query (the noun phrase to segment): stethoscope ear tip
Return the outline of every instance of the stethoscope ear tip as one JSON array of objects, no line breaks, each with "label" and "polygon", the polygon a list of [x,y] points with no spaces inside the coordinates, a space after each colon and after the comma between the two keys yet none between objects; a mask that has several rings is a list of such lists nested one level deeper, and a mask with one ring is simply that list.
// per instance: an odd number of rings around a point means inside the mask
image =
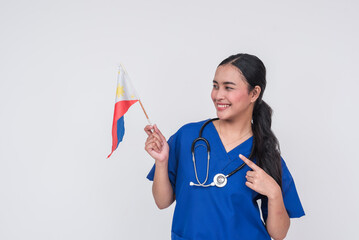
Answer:
[{"label": "stethoscope ear tip", "polygon": [[194,186],[194,183],[192,182],[191,181],[189,185],[191,186]]}]

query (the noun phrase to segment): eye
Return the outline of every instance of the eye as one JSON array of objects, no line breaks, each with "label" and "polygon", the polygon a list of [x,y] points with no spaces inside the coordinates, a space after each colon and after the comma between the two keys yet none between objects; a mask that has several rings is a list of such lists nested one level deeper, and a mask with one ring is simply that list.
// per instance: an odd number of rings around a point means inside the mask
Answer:
[{"label": "eye", "polygon": [[215,89],[218,89],[218,86],[217,85],[213,85],[214,90]]},{"label": "eye", "polygon": [[234,88],[228,87],[226,87],[226,90],[230,90]]}]

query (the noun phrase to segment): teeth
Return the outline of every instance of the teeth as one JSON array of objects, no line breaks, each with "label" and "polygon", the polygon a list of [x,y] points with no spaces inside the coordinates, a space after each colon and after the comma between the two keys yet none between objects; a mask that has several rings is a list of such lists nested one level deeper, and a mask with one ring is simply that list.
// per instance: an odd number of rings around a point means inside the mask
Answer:
[{"label": "teeth", "polygon": [[218,107],[229,107],[229,105],[224,105],[218,104]]}]

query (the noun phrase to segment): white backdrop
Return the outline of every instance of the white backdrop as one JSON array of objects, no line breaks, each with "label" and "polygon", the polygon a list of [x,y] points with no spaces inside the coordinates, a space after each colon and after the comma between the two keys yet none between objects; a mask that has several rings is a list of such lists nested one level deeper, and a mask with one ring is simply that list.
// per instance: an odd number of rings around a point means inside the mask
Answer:
[{"label": "white backdrop", "polygon": [[210,96],[215,69],[221,60],[232,54],[243,52],[257,55],[266,64],[268,85],[263,98],[274,108],[273,128],[281,144],[282,154],[295,180],[307,216],[292,221],[287,239],[352,239],[356,235],[359,195],[356,185],[359,181],[357,153],[359,115],[356,106],[359,101],[357,76],[359,47],[358,1],[216,1],[212,0],[186,1],[81,1],[77,0],[49,1],[42,0],[24,1],[0,1],[0,240],[29,239],[107,239],[169,239],[173,207],[161,211],[156,208],[151,193],[151,183],[145,178],[154,161],[144,150],[146,135],[143,129],[147,123],[139,104],[134,105],[125,116],[126,133],[124,140],[110,159],[105,159],[111,148],[111,132],[116,86],[117,66],[121,61],[128,71],[150,117],[168,138],[183,124],[216,116]]}]

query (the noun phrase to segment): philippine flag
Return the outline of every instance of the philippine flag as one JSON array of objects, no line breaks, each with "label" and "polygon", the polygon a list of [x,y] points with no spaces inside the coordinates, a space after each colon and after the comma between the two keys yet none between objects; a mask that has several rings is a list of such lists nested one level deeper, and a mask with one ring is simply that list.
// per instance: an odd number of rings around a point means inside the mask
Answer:
[{"label": "philippine flag", "polygon": [[133,104],[140,100],[137,95],[135,90],[131,83],[126,71],[124,70],[122,66],[119,66],[117,85],[116,98],[114,112],[113,124],[112,129],[112,140],[113,140],[111,153],[107,157],[108,159],[117,148],[118,144],[122,141],[125,131],[124,124],[124,115]]}]

